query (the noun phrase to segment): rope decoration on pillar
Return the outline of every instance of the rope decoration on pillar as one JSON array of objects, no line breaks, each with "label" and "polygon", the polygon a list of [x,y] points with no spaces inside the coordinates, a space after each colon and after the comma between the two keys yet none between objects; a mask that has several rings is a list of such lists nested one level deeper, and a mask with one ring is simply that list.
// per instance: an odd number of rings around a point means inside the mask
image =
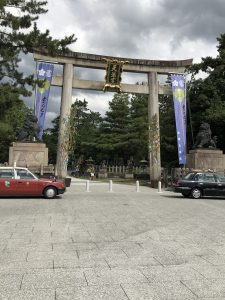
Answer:
[{"label": "rope decoration on pillar", "polygon": [[154,114],[151,119],[150,121],[149,132],[149,152],[151,153],[152,161],[152,166],[159,165],[160,165],[160,161],[157,154],[159,153],[160,149],[160,144],[159,125],[159,120],[157,114]]},{"label": "rope decoration on pillar", "polygon": [[59,146],[60,152],[61,161],[62,161],[64,167],[66,167],[68,163],[69,154],[73,152],[74,151],[75,143],[76,127],[75,129],[76,114],[76,110],[75,106],[72,106],[70,110],[70,113],[62,120],[64,129],[62,134],[63,138],[62,142]]}]

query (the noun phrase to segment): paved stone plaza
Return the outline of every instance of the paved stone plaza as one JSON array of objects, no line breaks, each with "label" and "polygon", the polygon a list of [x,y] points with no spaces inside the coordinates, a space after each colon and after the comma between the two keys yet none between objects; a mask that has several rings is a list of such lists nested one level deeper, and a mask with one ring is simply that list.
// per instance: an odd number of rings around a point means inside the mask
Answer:
[{"label": "paved stone plaza", "polygon": [[225,299],[225,199],[203,199],[199,200],[187,199],[168,191],[160,193],[153,189],[140,186],[140,192],[136,192],[135,186],[113,185],[113,192],[109,192],[108,183],[90,182],[90,192],[86,192],[85,182],[74,180],[64,196],[51,200],[36,198],[28,198],[0,199],[0,299],[58,299],[122,300],[181,299]]}]

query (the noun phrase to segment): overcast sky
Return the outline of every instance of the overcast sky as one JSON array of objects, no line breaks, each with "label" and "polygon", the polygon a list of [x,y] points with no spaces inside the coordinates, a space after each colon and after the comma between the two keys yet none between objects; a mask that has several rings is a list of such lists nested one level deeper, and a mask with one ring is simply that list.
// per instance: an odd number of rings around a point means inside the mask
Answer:
[{"label": "overcast sky", "polygon": [[[55,38],[62,38],[66,35],[76,34],[77,41],[70,47],[72,51],[82,52],[103,55],[155,60],[161,60],[184,59],[193,58],[195,63],[200,61],[201,57],[217,55],[217,38],[220,34],[225,33],[225,0],[111,0],[48,0],[48,6],[49,12],[41,16],[38,22],[38,27],[42,30],[49,29],[51,34]],[[89,103],[90,110],[98,111],[103,114],[108,107],[108,101],[112,99],[112,93],[94,92],[79,90],[73,90],[73,99],[77,98],[81,100],[85,98]],[[59,113],[59,107],[61,90],[58,88],[52,88],[50,95],[47,117],[48,119],[47,123]],[[91,72],[82,72],[82,70],[77,70],[79,76],[85,79],[90,79],[94,76],[100,80],[104,80],[104,72],[100,72],[95,75]],[[132,79],[122,77],[123,83]],[[140,81],[145,79],[140,76]]]}]

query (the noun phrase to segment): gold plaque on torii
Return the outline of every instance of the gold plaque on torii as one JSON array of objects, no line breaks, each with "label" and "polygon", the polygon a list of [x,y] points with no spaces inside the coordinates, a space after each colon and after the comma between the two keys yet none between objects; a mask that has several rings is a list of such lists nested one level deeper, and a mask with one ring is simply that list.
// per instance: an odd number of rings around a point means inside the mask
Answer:
[{"label": "gold plaque on torii", "polygon": [[110,91],[114,90],[117,92],[121,92],[121,82],[123,69],[123,65],[126,63],[128,63],[128,61],[122,61],[109,59],[103,58],[107,63],[106,69],[106,73],[104,86],[103,91],[110,90]]}]

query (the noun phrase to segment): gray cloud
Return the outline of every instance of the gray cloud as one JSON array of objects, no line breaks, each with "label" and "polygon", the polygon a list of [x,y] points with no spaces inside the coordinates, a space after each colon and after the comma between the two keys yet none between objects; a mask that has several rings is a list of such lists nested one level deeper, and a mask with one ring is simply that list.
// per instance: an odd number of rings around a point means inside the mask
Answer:
[{"label": "gray cloud", "polygon": [[[62,1],[56,0],[48,0],[49,13],[41,16],[37,26],[43,30],[49,29],[51,34],[55,38],[60,38],[74,33],[79,40],[70,47],[73,51],[134,58],[157,59],[176,59],[193,58],[196,62],[203,56],[216,56],[216,39],[220,34],[225,32],[224,20],[225,10],[225,0],[180,0],[122,0],[66,0]],[[86,99],[89,103],[90,109],[104,113],[107,108],[108,101],[112,99],[113,94],[78,90],[73,90],[73,98]],[[61,94],[61,89],[52,87],[50,95],[47,119],[59,113]],[[75,68],[74,72],[75,76],[84,79],[104,80],[104,71],[99,71],[79,68]],[[35,65],[31,55],[28,60],[24,60],[21,65],[26,72],[33,72]],[[145,81],[145,77],[124,73],[123,82]],[[62,66],[56,66],[55,74],[62,75]]]},{"label": "gray cloud", "polygon": [[224,33],[224,26],[225,4],[224,0],[200,0],[178,1],[172,0],[168,1],[164,0],[162,8],[163,8],[163,12],[169,11],[171,16],[168,20],[168,28],[173,29],[173,34],[175,38],[183,39],[186,38],[192,40],[198,39],[202,39],[208,42],[215,42],[216,37],[223,33]]},{"label": "gray cloud", "polygon": [[[168,44],[168,56],[175,45],[180,45],[188,40],[202,40],[206,43],[216,43],[216,37],[224,32],[224,26],[225,4],[224,0],[191,0],[187,1],[167,0],[152,0],[146,1],[126,0],[122,1],[118,0],[110,1],[77,1],[67,0],[67,4],[74,12],[74,17],[82,30],[85,31],[85,37],[92,50],[97,52],[111,55],[128,56],[132,57],[136,56],[140,57],[144,48],[155,42],[158,43],[157,39],[163,39],[163,42]],[[152,49],[149,49],[150,54]]]}]

